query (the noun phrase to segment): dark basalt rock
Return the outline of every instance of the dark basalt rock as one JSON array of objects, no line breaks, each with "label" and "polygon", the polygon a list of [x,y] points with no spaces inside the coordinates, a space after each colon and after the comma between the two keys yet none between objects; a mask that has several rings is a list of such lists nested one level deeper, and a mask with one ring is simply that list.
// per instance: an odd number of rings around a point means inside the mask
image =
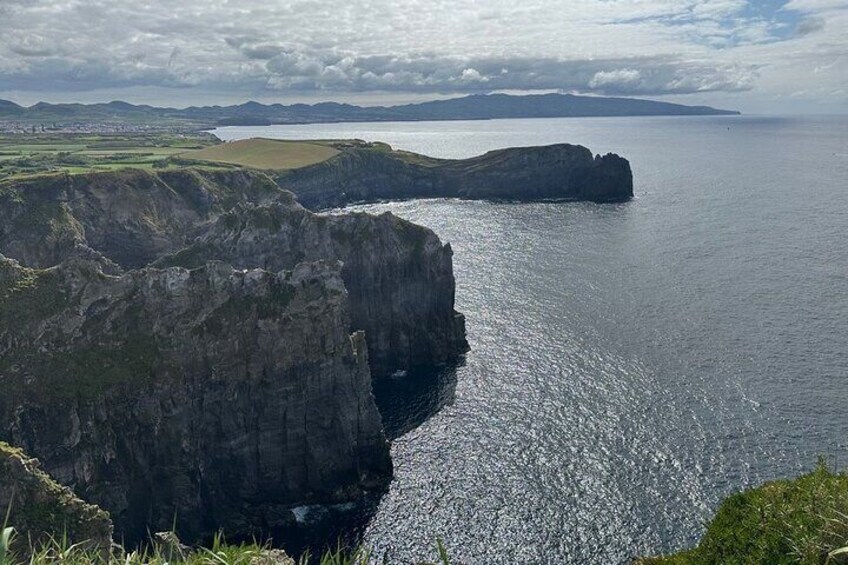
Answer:
[{"label": "dark basalt rock", "polygon": [[[258,172],[180,170],[154,174],[140,171],[72,176],[62,175],[0,185],[0,252],[30,267],[49,267],[71,257],[100,257],[113,263],[111,270],[143,267],[156,259],[188,247],[167,264],[197,267],[206,260],[220,259],[242,268],[290,269],[304,259],[342,260],[342,276],[350,293],[351,331],[365,330],[375,376],[396,370],[448,361],[467,351],[463,317],[454,310],[454,281],[450,246],[441,244],[433,232],[387,214],[377,218],[361,213],[325,219],[301,208],[290,192],[281,189],[267,176]],[[274,212],[253,212],[243,225],[239,215],[254,206],[265,206],[274,202]],[[242,212],[226,213],[236,207]]]},{"label": "dark basalt rock", "polygon": [[338,215],[317,215],[294,203],[276,203],[270,206],[242,207],[222,216],[199,236],[194,244],[175,254],[164,257],[155,265],[195,267],[212,258],[221,260],[240,268],[258,267],[274,271],[290,268],[299,261],[331,258],[343,262],[341,275],[350,294],[352,329],[366,331],[370,362],[374,376],[384,376],[396,370],[451,361],[468,349],[465,337],[464,317],[454,310],[454,283],[451,247],[442,244],[433,232],[387,213],[377,216],[361,213]]},{"label": "dark basalt rock", "polygon": [[176,515],[178,529],[188,540],[223,529],[233,534],[253,534],[291,520],[290,507],[305,503],[327,503],[354,500],[367,490],[382,490],[392,475],[388,447],[373,398],[364,333],[350,334],[349,301],[337,264],[304,261],[290,271],[238,270],[216,261],[194,270],[145,268],[114,277],[104,274],[96,262],[73,259],[47,270],[30,270],[9,259],[0,259],[0,376],[4,392],[0,399],[0,437],[40,458],[47,471],[86,500],[109,510],[120,534],[128,541],[141,539],[150,531],[170,529]]},{"label": "dark basalt rock", "polygon": [[402,151],[392,151],[387,145],[359,142],[339,146],[340,154],[319,164],[277,174],[274,179],[283,187],[295,193],[300,203],[311,209],[333,208],[355,203],[418,198],[452,197],[456,198],[522,201],[557,200],[583,200],[599,202],[621,202],[633,197],[633,182],[629,161],[616,155],[595,156],[585,147],[566,144],[496,150],[474,158],[459,160],[436,159]]}]

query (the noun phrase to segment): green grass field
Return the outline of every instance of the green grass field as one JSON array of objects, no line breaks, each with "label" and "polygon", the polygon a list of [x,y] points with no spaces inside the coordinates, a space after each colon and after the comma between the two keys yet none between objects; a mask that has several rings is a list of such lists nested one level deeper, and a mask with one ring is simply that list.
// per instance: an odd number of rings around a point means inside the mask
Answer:
[{"label": "green grass field", "polygon": [[196,151],[189,151],[179,156],[183,159],[234,165],[269,170],[290,170],[322,162],[336,155],[340,152],[328,144],[320,142],[309,142],[287,141],[256,138],[220,144]]},{"label": "green grass field", "polygon": [[673,555],[636,560],[636,565],[833,565],[846,563],[848,540],[848,475],[831,471],[821,460],[815,471],[795,479],[773,481],[756,488],[732,495],[723,501],[697,547]]},{"label": "green grass field", "polygon": [[73,174],[97,171],[107,171],[125,168],[164,169],[181,166],[177,159],[184,153],[195,151],[220,143],[216,138],[207,134],[137,134],[117,135],[53,134],[16,134],[0,136],[0,179],[21,177],[45,173],[64,172]]}]

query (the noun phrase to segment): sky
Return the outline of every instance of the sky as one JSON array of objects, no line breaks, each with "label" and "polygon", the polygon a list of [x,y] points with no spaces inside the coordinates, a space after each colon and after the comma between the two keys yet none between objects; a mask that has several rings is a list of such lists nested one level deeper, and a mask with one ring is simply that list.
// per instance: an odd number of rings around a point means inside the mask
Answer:
[{"label": "sky", "polygon": [[0,97],[20,103],[123,100],[176,107],[254,100],[285,103],[330,100],[368,105],[400,103],[486,92],[566,92],[648,98],[737,109],[747,113],[848,113],[848,0],[169,0],[0,0]]}]

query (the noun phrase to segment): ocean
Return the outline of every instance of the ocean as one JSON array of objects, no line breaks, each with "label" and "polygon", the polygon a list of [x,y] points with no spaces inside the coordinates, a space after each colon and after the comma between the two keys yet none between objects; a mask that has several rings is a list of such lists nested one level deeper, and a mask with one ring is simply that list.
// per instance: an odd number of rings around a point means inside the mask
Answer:
[{"label": "ocean", "polygon": [[389,491],[361,522],[364,543],[399,564],[435,556],[435,539],[441,538],[457,564],[627,563],[632,556],[668,552],[695,544],[723,496],[770,479],[794,476],[812,468],[820,455],[840,469],[848,464],[848,117],[729,116],[715,117],[588,118],[446,122],[368,123],[222,128],[215,131],[223,140],[259,136],[291,139],[362,138],[437,157],[464,158],[497,148],[566,142],[585,145],[597,153],[615,152],[631,160],[636,198],[624,204],[558,203],[513,204],[451,200],[423,200],[354,207],[368,212],[388,211],[429,227],[453,246],[458,309],[466,315],[470,352],[458,367],[379,382],[375,392],[390,435],[396,475]]}]

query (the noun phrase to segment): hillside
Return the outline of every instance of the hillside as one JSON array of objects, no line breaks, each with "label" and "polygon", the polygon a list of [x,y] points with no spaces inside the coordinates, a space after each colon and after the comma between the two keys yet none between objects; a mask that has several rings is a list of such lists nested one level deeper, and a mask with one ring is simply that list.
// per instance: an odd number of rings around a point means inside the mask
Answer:
[{"label": "hillside", "polygon": [[820,462],[816,470],[797,479],[772,481],[756,488],[732,495],[722,503],[700,542],[695,548],[668,556],[645,558],[636,561],[636,565],[834,565],[845,563],[846,552],[838,551],[848,544],[848,475],[833,472]]},{"label": "hillside", "polygon": [[142,125],[173,128],[196,129],[227,125],[254,125],[375,121],[472,120],[508,118],[689,115],[725,115],[739,112],[703,106],[690,106],[642,99],[601,97],[564,94],[524,95],[490,94],[394,106],[360,106],[330,102],[314,104],[268,105],[251,101],[240,105],[191,107],[181,109],[134,105],[119,101],[97,104],[55,104],[41,103],[25,108],[8,101],[0,101],[0,122],[16,123],[22,127],[28,124],[57,128],[73,124],[119,124],[123,126]]}]

